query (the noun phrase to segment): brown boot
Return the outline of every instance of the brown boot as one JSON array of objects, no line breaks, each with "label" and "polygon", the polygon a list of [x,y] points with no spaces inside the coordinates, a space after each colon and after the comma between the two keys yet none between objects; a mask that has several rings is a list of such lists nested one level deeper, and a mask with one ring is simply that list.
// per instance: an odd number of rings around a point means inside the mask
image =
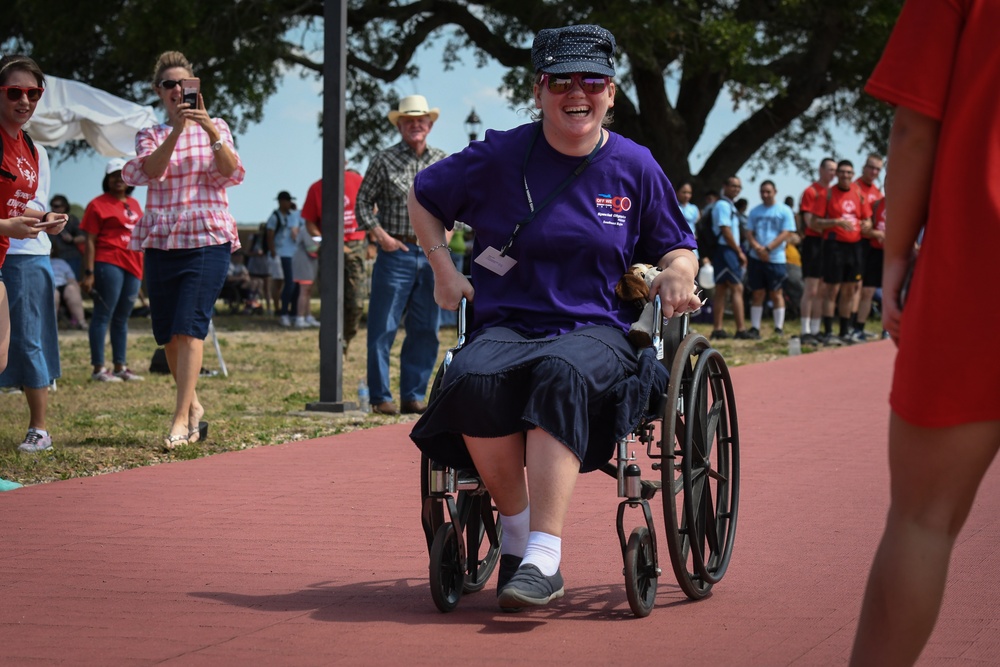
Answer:
[{"label": "brown boot", "polygon": [[395,404],[391,401],[386,401],[372,406],[372,411],[376,413],[387,415],[399,415],[399,410]]},{"label": "brown boot", "polygon": [[426,411],[427,407],[425,403],[417,400],[411,401],[403,401],[401,412],[405,414],[422,414]]}]

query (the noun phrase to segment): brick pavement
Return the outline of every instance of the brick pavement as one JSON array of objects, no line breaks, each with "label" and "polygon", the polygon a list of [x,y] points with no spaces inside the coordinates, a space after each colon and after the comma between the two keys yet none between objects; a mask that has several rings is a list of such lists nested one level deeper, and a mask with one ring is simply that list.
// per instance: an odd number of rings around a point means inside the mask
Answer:
[{"label": "brick pavement", "polygon": [[[886,397],[894,348],[885,342],[785,359],[734,370],[743,442],[741,514],[732,567],[709,599],[688,603],[665,568],[655,611],[647,619],[633,619],[627,607],[614,522],[616,500],[612,481],[600,474],[580,478],[566,531],[563,569],[568,595],[547,609],[515,615],[497,613],[492,581],[482,593],[464,597],[455,613],[440,615],[428,595],[426,550],[419,524],[418,453],[407,441],[408,424],[19,489],[0,495],[0,550],[5,566],[0,577],[0,662],[10,665],[191,665],[462,664],[471,659],[482,664],[571,662],[576,665],[655,661],[659,665],[844,665],[857,619],[863,582],[888,503],[885,459]],[[990,474],[956,552],[942,620],[926,652],[924,664],[994,664],[1000,631],[995,605],[1000,523],[1000,479]]]}]

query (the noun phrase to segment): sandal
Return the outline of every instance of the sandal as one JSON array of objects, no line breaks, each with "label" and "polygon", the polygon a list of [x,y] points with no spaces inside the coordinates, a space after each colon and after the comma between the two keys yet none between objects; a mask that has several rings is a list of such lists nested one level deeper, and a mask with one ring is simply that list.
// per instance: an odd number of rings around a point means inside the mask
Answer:
[{"label": "sandal", "polygon": [[188,417],[188,440],[192,444],[200,440],[207,438],[208,428],[208,424],[202,418],[205,412],[204,408],[199,405],[198,411],[190,410]]},{"label": "sandal", "polygon": [[190,430],[187,437],[190,443],[194,443],[203,440],[207,439],[208,433],[208,427],[209,425],[207,421],[199,421],[197,427]]},{"label": "sandal", "polygon": [[180,446],[184,446],[189,444],[189,438],[187,434],[173,434],[164,438],[163,445],[164,450],[169,452]]}]

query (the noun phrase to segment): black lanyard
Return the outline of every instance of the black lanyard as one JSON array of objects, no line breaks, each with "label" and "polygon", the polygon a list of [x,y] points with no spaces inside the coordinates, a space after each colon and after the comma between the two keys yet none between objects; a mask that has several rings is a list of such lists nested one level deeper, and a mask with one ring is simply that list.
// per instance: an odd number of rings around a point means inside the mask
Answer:
[{"label": "black lanyard", "polygon": [[511,236],[500,252],[501,257],[505,256],[513,244],[521,229],[532,221],[538,213],[565,189],[591,162],[603,143],[603,130],[601,130],[598,142],[590,153],[583,161],[552,193],[541,202],[537,208],[534,205],[526,177],[526,171],[533,148],[542,129],[541,122],[539,122],[535,133],[526,153],[522,169],[525,191],[530,211],[529,215],[516,224]]}]

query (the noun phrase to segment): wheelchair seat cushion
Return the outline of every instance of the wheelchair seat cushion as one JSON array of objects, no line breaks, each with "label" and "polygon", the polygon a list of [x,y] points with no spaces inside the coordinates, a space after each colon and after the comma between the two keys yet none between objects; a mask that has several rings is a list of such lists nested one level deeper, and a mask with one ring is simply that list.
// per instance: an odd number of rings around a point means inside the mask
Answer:
[{"label": "wheelchair seat cushion", "polygon": [[474,467],[461,435],[489,438],[506,436],[540,427],[571,449],[581,461],[581,472],[596,470],[612,457],[615,443],[658,412],[660,396],[667,390],[668,373],[650,348],[636,352],[621,330],[594,325],[545,339],[529,339],[508,328],[486,329],[456,354],[427,410],[411,431],[411,439],[433,460],[455,468]]}]

